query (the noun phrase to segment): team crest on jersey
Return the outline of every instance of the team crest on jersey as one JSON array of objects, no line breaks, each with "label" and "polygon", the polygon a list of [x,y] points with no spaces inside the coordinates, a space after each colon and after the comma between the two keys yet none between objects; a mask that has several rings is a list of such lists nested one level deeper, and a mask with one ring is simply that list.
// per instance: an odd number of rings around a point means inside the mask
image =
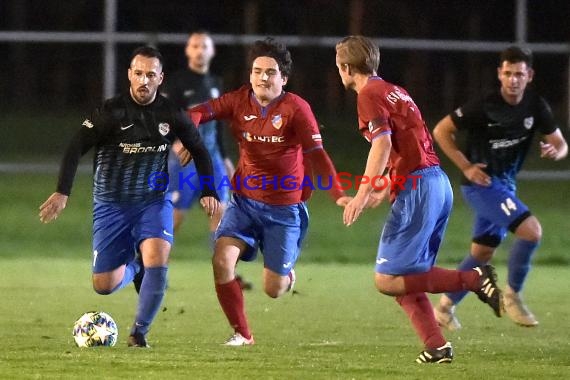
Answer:
[{"label": "team crest on jersey", "polygon": [[88,128],[93,128],[94,126],[92,122],[88,119],[85,119],[83,123],[81,124],[84,126]]},{"label": "team crest on jersey", "polygon": [[524,119],[524,126],[527,130],[531,129],[534,123],[534,119],[532,116]]},{"label": "team crest on jersey", "polygon": [[279,130],[281,128],[283,124],[283,120],[281,115],[279,113],[278,115],[274,115],[271,120],[273,127]]},{"label": "team crest on jersey", "polygon": [[170,127],[168,123],[162,122],[164,123],[160,123],[158,126],[159,133],[164,136],[166,136],[170,131]]}]

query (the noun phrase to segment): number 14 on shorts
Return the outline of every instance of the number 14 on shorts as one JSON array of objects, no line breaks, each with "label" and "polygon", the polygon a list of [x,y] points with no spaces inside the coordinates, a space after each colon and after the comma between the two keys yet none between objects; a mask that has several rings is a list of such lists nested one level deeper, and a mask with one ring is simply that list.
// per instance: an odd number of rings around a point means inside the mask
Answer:
[{"label": "number 14 on shorts", "polygon": [[505,201],[501,203],[501,208],[506,215],[509,216],[511,215],[511,211],[516,211],[517,209],[517,207],[515,203],[511,198],[506,198],[506,200]]}]

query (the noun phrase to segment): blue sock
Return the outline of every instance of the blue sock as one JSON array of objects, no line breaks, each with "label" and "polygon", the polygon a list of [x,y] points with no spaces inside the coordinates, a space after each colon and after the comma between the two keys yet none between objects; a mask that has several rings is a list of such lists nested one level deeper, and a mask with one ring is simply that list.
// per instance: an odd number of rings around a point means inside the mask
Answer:
[{"label": "blue sock", "polygon": [[137,332],[145,335],[148,333],[151,324],[159,310],[164,297],[167,281],[167,267],[145,267],[145,274],[141,285],[135,323],[131,330],[131,334]]},{"label": "blue sock", "polygon": [[[471,254],[468,254],[459,265],[457,268],[459,270],[466,271],[481,265],[486,264],[475,259]],[[456,305],[461,302],[462,299],[467,295],[468,291],[457,291],[459,292],[447,293],[447,296],[452,300],[454,305]]]},{"label": "blue sock", "polygon": [[508,263],[508,284],[515,292],[519,292],[522,290],[524,282],[530,270],[532,257],[539,244],[540,243],[519,239],[517,239],[512,246]]},{"label": "blue sock", "polygon": [[127,264],[126,263],[124,275],[122,281],[110,292],[112,293],[118,290],[123,288],[132,282],[135,276],[140,270],[140,264],[135,260],[133,260],[133,261]]}]

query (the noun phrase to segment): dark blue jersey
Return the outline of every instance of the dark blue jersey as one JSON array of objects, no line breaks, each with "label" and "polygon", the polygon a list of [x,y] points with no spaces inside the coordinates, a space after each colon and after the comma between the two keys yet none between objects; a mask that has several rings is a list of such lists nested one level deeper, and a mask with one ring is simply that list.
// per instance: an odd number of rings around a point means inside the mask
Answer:
[{"label": "dark blue jersey", "polygon": [[[182,107],[185,111],[196,105],[203,103],[213,98],[219,97],[222,91],[221,82],[219,78],[210,74],[199,74],[189,69],[185,69],[168,76],[166,84],[162,90],[163,94],[173,101],[177,106]],[[219,151],[223,158],[226,156],[222,141],[222,134],[218,121],[213,120],[207,123],[201,124],[199,130],[205,145],[212,156]]]},{"label": "dark blue jersey", "polygon": [[[479,99],[474,100],[455,110],[450,116],[459,130],[466,133],[462,151],[469,160],[474,163],[482,163],[487,165],[485,172],[491,176],[502,179],[515,188],[516,177],[525,159],[532,141],[532,137],[537,130],[544,135],[551,134],[558,128],[550,108],[546,101],[535,92],[531,90],[525,91],[523,98],[519,104],[511,105],[505,102],[501,95],[499,89]],[[469,183],[465,178],[463,183]]]},{"label": "dark blue jersey", "polygon": [[[156,183],[157,178],[155,173],[167,173],[167,161],[170,145],[176,138],[180,139],[185,147],[193,154],[199,174],[203,176],[213,176],[212,167],[210,158],[196,128],[181,109],[175,107],[173,103],[160,95],[149,105],[138,105],[128,93],[108,100],[93,112],[90,117],[83,122],[82,126],[69,145],[62,163],[57,191],[64,194],[69,194],[80,156],[87,152],[91,147],[95,147],[94,166],[94,182],[93,193],[95,202],[109,202],[132,203],[148,201],[163,196],[167,187]],[[208,195],[217,196],[207,181],[203,181],[203,196]],[[161,178],[166,181],[166,177]]]}]

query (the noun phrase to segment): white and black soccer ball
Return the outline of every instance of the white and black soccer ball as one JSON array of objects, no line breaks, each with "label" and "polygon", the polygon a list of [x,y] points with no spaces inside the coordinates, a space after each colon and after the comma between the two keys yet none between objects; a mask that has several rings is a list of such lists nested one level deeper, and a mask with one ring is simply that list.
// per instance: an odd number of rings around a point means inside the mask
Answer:
[{"label": "white and black soccer ball", "polygon": [[100,311],[92,311],[84,314],[75,322],[73,329],[73,335],[75,342],[78,347],[88,347],[105,346],[110,347],[116,344],[118,336],[118,328],[112,317],[107,313]]}]

